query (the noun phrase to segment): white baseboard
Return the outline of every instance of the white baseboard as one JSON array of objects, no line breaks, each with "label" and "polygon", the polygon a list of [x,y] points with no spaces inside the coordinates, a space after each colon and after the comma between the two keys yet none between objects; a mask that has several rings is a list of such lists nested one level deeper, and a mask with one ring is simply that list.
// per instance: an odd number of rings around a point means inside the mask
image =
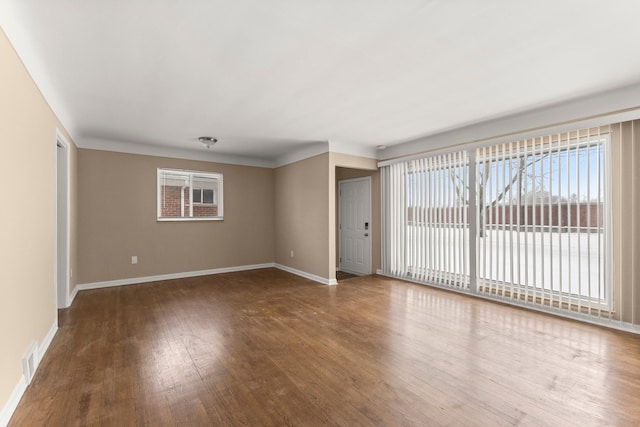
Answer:
[{"label": "white baseboard", "polygon": [[71,306],[72,305],[75,298],[76,297],[79,290],[79,289],[78,285],[76,285],[69,296],[69,305],[67,306]]},{"label": "white baseboard", "polygon": [[0,427],[5,427],[7,426],[25,391],[27,386],[24,376],[21,376],[20,379],[11,394],[8,400],[0,412]]},{"label": "white baseboard", "polygon": [[327,285],[337,285],[338,283],[335,278],[331,279],[324,278],[310,273],[299,270],[286,266],[279,264],[275,264],[275,267],[282,270],[317,282]]},{"label": "white baseboard", "polygon": [[55,320],[49,331],[41,344],[38,348],[38,356],[37,361],[36,370],[53,340],[58,329],[57,313],[56,312]]},{"label": "white baseboard", "polygon": [[326,285],[337,285],[336,279],[329,279],[279,264],[271,263],[259,264],[229,267],[214,269],[150,276],[89,283],[81,284],[77,284],[70,297],[72,303],[78,292],[84,290],[97,289],[158,281],[193,277],[216,274],[244,271],[274,267],[291,273]]},{"label": "white baseboard", "polygon": [[260,269],[274,267],[274,263],[261,264],[227,267],[215,269],[195,271],[142,277],[114,280],[110,281],[96,282],[75,285],[77,286],[75,292],[86,290],[128,285],[158,281],[185,278],[225,273]]},{"label": "white baseboard", "polygon": [[[0,427],[5,427],[7,426],[25,391],[28,385],[26,378],[25,378],[23,374],[11,394],[8,400],[0,411]],[[35,360],[34,375],[37,370],[57,331],[58,327],[57,316],[57,311],[53,323],[50,329],[40,345],[36,347],[38,351],[35,351]]]},{"label": "white baseboard", "polygon": [[382,269],[377,269],[376,272],[376,274],[380,275],[384,274],[383,273]]}]

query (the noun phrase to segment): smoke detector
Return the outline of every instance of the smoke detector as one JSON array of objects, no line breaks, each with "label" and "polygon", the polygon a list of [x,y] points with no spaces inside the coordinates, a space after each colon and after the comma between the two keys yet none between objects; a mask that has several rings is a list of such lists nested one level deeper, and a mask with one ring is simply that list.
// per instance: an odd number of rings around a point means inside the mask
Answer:
[{"label": "smoke detector", "polygon": [[218,141],[216,138],[208,136],[202,136],[197,139],[208,149],[212,146]]}]

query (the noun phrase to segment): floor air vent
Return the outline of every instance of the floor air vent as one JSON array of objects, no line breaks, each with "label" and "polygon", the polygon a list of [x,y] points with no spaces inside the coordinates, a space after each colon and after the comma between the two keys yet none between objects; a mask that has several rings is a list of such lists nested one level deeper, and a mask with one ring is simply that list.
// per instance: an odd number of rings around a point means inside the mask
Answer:
[{"label": "floor air vent", "polygon": [[29,349],[24,357],[22,361],[23,365],[23,374],[27,385],[31,383],[36,367],[36,353],[37,347],[35,341]]}]

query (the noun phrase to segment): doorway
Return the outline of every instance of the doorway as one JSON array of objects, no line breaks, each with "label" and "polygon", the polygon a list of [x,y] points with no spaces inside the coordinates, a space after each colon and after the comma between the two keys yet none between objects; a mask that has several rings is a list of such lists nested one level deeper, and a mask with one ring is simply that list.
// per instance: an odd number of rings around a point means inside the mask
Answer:
[{"label": "doorway", "polygon": [[339,270],[356,275],[371,275],[371,176],[339,181],[339,265]]},{"label": "doorway", "polygon": [[70,274],[69,263],[69,149],[69,144],[64,137],[57,131],[56,138],[56,251],[55,263],[56,279],[56,304],[58,309],[69,307],[69,278]]}]

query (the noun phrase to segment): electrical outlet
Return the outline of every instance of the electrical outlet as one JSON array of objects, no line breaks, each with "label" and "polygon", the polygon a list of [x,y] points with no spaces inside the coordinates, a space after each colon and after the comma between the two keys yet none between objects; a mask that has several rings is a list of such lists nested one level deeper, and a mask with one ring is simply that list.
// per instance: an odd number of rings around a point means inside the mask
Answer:
[{"label": "electrical outlet", "polygon": [[131,264],[137,264],[138,262],[138,257],[136,256],[132,256],[131,259]]},{"label": "electrical outlet", "polygon": [[295,257],[294,256],[294,252],[295,251],[291,250],[290,255],[291,258]]}]

